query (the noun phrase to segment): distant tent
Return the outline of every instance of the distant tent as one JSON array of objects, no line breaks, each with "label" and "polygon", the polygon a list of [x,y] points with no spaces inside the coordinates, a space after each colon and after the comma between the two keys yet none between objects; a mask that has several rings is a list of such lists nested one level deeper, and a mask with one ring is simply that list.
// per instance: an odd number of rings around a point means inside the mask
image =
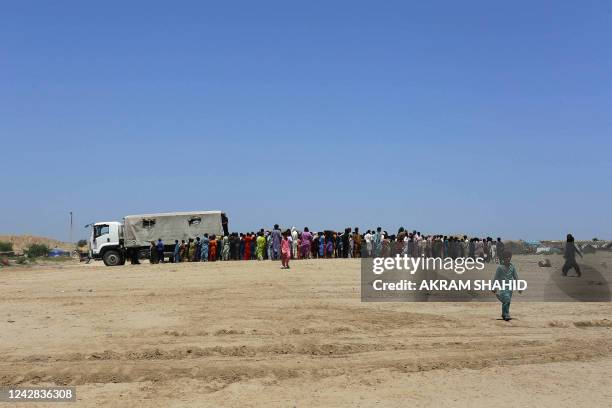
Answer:
[{"label": "distant tent", "polygon": [[69,252],[66,251],[59,248],[55,248],[49,251],[49,257],[50,257],[69,256]]}]

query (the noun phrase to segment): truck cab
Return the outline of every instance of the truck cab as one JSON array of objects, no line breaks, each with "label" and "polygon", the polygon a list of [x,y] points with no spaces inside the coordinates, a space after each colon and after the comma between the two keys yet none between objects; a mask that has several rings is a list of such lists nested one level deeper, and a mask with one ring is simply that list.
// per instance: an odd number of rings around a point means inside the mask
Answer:
[{"label": "truck cab", "polygon": [[185,240],[206,234],[222,236],[227,228],[227,217],[220,211],[191,211],[189,212],[181,212],[129,215],[123,218],[122,222],[113,221],[109,222],[97,222],[87,225],[91,227],[89,242],[91,258],[104,261],[106,266],[125,265],[126,259],[130,259],[132,263],[137,264],[139,259],[150,258],[151,249],[160,239],[163,243],[163,256],[172,261],[176,241]]},{"label": "truck cab", "polygon": [[123,240],[123,226],[120,222],[113,221],[109,222],[97,222],[92,225],[92,230],[90,236],[90,243],[91,255],[93,259],[102,259],[107,266],[111,266],[120,265],[125,263],[125,257],[122,250]]}]

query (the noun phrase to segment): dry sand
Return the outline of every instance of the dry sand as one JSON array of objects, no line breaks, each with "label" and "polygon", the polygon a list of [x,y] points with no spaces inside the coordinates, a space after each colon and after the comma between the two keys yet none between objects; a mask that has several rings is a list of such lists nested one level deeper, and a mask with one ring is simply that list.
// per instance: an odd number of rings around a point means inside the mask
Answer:
[{"label": "dry sand", "polygon": [[[88,265],[72,263],[30,267],[13,267],[0,270],[0,385],[68,384],[77,386],[78,403],[69,406],[184,407],[229,406],[318,406],[329,407],[352,406],[447,406],[612,407],[612,305],[608,303],[530,303],[517,300],[511,307],[515,321],[499,321],[499,303],[360,303],[359,261],[353,260],[314,260],[292,262],[292,270],[281,270],[278,262],[228,262],[224,263],[143,265],[108,268],[99,263]],[[534,256],[515,257],[514,261],[523,272],[540,273]],[[604,253],[606,263],[612,265],[612,257]],[[557,269],[560,257],[552,260]]]}]

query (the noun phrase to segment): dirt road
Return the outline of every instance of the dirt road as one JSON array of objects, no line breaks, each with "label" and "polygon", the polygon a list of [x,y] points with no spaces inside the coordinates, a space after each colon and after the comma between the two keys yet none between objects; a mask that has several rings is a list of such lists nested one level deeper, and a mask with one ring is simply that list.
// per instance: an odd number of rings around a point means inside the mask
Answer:
[{"label": "dirt road", "polygon": [[[292,270],[281,270],[279,263],[263,261],[143,265],[108,268],[98,263],[91,265],[72,263],[0,270],[0,385],[60,384],[77,386],[78,403],[70,406],[145,406],[176,407],[231,406],[467,406],[479,407],[499,403],[509,406],[601,407],[612,406],[612,303],[533,303],[517,301],[511,306],[515,321],[501,322],[499,303],[360,303],[359,261],[353,260],[313,260],[292,262]],[[514,257],[519,270],[536,272],[535,257]],[[558,267],[560,259],[554,258],[553,267]]]}]

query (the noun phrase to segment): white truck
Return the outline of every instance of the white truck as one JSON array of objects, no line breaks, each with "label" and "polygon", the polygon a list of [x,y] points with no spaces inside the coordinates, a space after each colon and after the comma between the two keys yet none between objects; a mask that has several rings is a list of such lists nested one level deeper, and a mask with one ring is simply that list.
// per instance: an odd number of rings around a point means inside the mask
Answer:
[{"label": "white truck", "polygon": [[126,259],[148,257],[152,242],[157,243],[160,238],[164,244],[164,256],[168,256],[172,259],[176,240],[180,241],[203,236],[205,234],[222,236],[227,228],[227,217],[220,211],[195,211],[193,212],[181,212],[133,215],[124,217],[123,222],[114,221],[93,223],[89,241],[90,254],[93,259],[103,260],[106,266],[115,266],[125,264]]}]

